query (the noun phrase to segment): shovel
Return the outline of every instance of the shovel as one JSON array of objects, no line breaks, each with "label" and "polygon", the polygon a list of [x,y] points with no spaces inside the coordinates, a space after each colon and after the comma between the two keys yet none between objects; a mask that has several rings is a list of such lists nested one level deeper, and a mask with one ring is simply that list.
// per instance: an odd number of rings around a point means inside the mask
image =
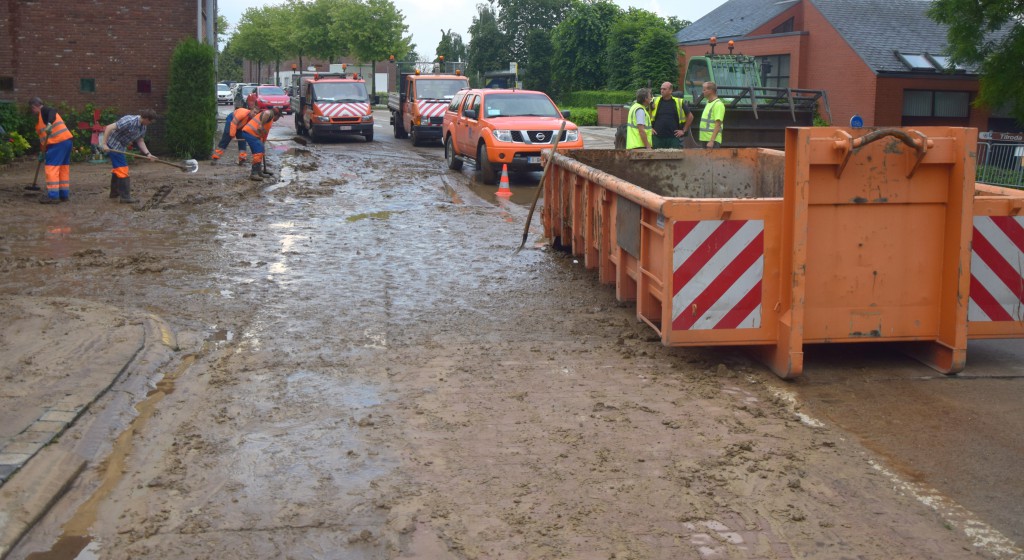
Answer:
[{"label": "shovel", "polygon": [[549,167],[557,149],[561,137],[565,130],[566,125],[566,121],[563,120],[559,130],[553,141],[552,148],[552,154],[545,163],[539,185],[533,201],[530,207],[526,220],[522,237],[522,241],[520,245],[513,254],[518,254],[522,249],[527,241],[530,224],[548,172]]},{"label": "shovel", "polygon": [[40,187],[37,185],[39,172],[42,165],[42,160],[38,160],[37,166],[32,184],[32,185],[24,187],[26,191],[39,191]]},{"label": "shovel", "polygon": [[[153,161],[178,168],[187,173],[196,173],[199,168],[198,162],[194,159],[185,160],[181,163],[175,163],[163,160],[154,157],[152,161]],[[134,156],[145,157],[138,154],[131,154],[126,152],[108,149],[108,152]]]}]

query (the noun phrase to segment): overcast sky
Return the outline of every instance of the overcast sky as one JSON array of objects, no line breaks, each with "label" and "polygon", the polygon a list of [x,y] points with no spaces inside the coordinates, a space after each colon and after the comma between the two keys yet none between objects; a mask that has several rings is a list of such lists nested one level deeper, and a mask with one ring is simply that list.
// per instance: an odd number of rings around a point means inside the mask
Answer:
[{"label": "overcast sky", "polygon": [[[450,30],[461,35],[468,47],[469,40],[468,29],[477,11],[475,6],[485,0],[391,0],[403,15],[419,54],[432,59],[437,45],[441,39],[441,30]],[[675,16],[684,20],[695,21],[722,4],[725,0],[696,1],[692,0],[613,0],[622,8],[634,7],[648,10],[664,17]],[[284,1],[240,0],[217,0],[219,13],[227,18],[233,32],[243,12],[250,7],[282,4]]]}]

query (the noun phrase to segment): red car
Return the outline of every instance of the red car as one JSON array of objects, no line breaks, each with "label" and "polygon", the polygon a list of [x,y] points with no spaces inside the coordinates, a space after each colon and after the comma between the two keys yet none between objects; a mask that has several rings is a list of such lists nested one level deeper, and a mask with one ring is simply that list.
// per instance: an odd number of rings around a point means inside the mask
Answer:
[{"label": "red car", "polygon": [[284,114],[291,114],[290,98],[282,88],[274,85],[259,85],[249,94],[246,100],[246,106],[252,109],[257,109],[261,110],[276,107],[280,108]]}]

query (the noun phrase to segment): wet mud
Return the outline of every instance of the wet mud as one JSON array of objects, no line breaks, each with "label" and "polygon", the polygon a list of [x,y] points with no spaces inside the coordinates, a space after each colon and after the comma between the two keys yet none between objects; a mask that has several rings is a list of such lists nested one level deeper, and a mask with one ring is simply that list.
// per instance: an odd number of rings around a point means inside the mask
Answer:
[{"label": "wet mud", "polygon": [[[159,316],[176,331],[175,349],[149,361],[148,391],[124,391],[120,421],[105,424],[109,439],[63,499],[12,552],[9,558],[417,558],[428,559],[539,558],[694,559],[761,558],[1000,558],[1013,553],[983,547],[878,469],[878,457],[847,433],[801,415],[786,386],[740,352],[712,349],[669,349],[574,258],[531,242],[515,256],[536,176],[518,177],[512,201],[500,202],[470,175],[446,172],[441,154],[395,142],[344,141],[301,146],[282,138],[270,156],[274,179],[250,183],[247,168],[202,162],[199,174],[187,176],[144,164],[132,169],[143,202],[133,207],[107,200],[104,169],[73,169],[73,202],[51,207],[30,202],[7,180],[0,199],[6,218],[0,250],[0,290],[5,295],[84,299]],[[71,428],[67,443],[87,436],[83,428]]]}]

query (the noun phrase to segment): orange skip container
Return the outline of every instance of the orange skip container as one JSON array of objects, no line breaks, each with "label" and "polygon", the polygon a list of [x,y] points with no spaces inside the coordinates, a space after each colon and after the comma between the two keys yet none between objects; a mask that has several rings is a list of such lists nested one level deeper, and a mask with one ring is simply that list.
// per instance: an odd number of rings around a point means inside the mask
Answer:
[{"label": "orange skip container", "polygon": [[803,345],[825,343],[899,342],[907,353],[943,373],[957,373],[965,367],[967,339],[1024,337],[1024,192],[974,183],[977,130],[965,128],[861,129],[818,127],[787,129],[785,151],[750,148],[709,150],[580,150],[555,154],[544,185],[543,224],[548,239],[582,257],[587,268],[597,269],[600,281],[614,284],[619,301],[636,301],[636,316],[656,330],[667,346],[749,345],[778,376],[791,379],[803,373]]}]

